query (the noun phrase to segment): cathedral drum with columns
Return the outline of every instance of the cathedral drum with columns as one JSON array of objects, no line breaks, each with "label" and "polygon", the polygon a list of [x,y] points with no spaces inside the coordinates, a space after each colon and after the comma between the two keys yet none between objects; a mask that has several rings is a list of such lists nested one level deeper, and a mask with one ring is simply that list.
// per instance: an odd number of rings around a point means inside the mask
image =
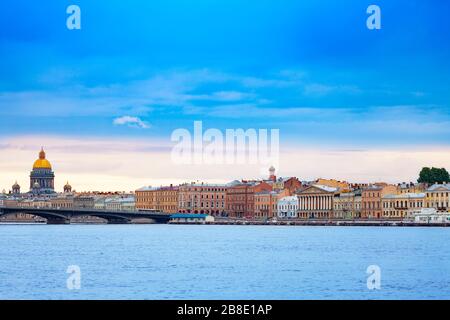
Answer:
[{"label": "cathedral drum with columns", "polygon": [[42,148],[39,154],[39,158],[34,163],[33,168],[30,174],[30,191],[35,194],[47,194],[54,193],[54,178],[55,176],[50,163],[46,158],[46,154]]}]

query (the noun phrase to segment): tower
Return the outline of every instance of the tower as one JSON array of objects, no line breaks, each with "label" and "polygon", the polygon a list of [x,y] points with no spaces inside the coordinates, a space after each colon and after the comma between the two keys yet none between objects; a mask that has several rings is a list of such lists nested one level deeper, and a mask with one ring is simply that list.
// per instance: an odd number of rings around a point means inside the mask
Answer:
[{"label": "tower", "polygon": [[52,167],[50,163],[46,158],[45,152],[42,148],[39,154],[39,158],[34,162],[32,170],[30,174],[30,192],[37,194],[45,194],[54,193],[54,172],[52,171]]},{"label": "tower", "polygon": [[71,185],[69,183],[68,181],[64,187],[64,193],[71,193],[72,189]]},{"label": "tower", "polygon": [[273,181],[274,182],[276,181],[275,170],[275,169],[272,165],[269,169],[269,180]]},{"label": "tower", "polygon": [[19,195],[20,193],[20,186],[17,182],[17,180],[14,185],[12,187],[12,194],[15,195]]}]

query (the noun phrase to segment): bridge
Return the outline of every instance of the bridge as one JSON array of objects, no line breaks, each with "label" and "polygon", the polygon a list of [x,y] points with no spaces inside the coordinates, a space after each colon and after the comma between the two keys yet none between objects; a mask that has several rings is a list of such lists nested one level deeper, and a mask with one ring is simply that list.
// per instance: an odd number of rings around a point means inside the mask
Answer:
[{"label": "bridge", "polygon": [[124,224],[131,223],[135,220],[140,219],[146,219],[151,221],[151,223],[167,223],[170,218],[170,214],[159,212],[133,211],[111,211],[91,209],[81,208],[60,209],[50,208],[35,208],[13,207],[0,207],[0,217],[6,215],[23,213],[24,214],[29,214],[43,218],[47,220],[47,224],[70,224],[72,218],[84,216],[98,217],[106,220],[108,224]]}]

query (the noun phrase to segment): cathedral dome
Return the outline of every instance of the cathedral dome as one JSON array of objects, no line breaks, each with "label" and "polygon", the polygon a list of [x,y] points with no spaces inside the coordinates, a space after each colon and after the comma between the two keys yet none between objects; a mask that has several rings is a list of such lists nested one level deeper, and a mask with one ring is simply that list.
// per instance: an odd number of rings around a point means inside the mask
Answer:
[{"label": "cathedral dome", "polygon": [[45,153],[43,149],[42,148],[39,154],[39,159],[36,160],[33,165],[33,169],[52,169],[50,162],[45,158]]}]

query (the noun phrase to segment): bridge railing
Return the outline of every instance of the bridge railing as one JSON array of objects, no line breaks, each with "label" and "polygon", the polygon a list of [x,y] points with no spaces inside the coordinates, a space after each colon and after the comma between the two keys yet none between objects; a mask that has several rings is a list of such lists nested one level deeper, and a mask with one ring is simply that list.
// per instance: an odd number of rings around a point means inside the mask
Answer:
[{"label": "bridge railing", "polygon": [[46,211],[44,210],[53,211],[68,212],[72,212],[77,211],[75,212],[98,213],[110,213],[131,214],[140,214],[144,215],[148,214],[157,215],[168,215],[170,214],[158,211],[138,210],[120,210],[98,209],[94,208],[76,207],[66,208],[56,207],[40,207],[24,206],[16,205],[14,206],[0,206],[1,209],[5,209],[18,210],[22,209],[32,211]]}]

